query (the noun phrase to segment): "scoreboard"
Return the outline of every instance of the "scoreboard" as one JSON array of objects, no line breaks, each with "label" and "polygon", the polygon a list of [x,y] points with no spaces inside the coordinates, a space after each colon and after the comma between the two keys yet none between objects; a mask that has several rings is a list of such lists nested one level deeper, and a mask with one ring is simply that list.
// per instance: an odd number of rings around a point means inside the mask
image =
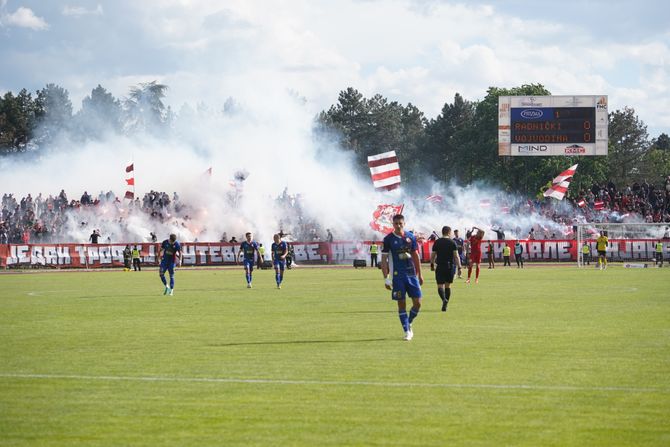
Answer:
[{"label": "scoreboard", "polygon": [[498,151],[500,156],[540,156],[607,155],[608,139],[608,121],[607,96],[500,96],[498,115]]}]

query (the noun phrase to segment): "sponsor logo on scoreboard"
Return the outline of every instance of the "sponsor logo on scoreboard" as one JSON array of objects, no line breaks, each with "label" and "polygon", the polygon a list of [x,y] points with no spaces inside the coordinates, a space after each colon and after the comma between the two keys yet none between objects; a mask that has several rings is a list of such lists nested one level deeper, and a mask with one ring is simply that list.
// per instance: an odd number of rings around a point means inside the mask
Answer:
[{"label": "sponsor logo on scoreboard", "polygon": [[537,107],[541,107],[543,103],[537,102],[536,103],[536,98],[531,96],[524,100],[521,100],[520,103],[523,106]]},{"label": "sponsor logo on scoreboard", "polygon": [[596,104],[596,108],[599,110],[607,110],[607,99],[605,96],[601,96],[598,100]]},{"label": "sponsor logo on scoreboard", "polygon": [[567,154],[585,154],[587,150],[583,147],[576,144],[569,146],[564,149],[566,155]]},{"label": "sponsor logo on scoreboard", "polygon": [[537,119],[542,118],[544,114],[542,110],[540,109],[526,109],[520,112],[521,117],[525,118],[526,119]]},{"label": "sponsor logo on scoreboard", "polygon": [[540,153],[545,152],[549,149],[547,145],[518,145],[517,147],[518,153],[523,153],[527,154],[532,153]]}]

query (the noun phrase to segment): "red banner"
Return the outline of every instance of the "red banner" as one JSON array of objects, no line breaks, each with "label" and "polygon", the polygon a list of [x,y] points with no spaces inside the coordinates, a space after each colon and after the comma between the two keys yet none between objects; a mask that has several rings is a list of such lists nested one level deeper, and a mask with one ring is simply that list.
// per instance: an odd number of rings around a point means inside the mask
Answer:
[{"label": "red banner", "polygon": [[[58,268],[98,268],[123,266],[123,250],[127,244],[9,244],[0,246],[0,267],[39,266]],[[296,264],[349,264],[356,259],[368,259],[371,241],[351,242],[296,242],[290,244],[294,251]],[[239,248],[239,244],[217,243],[182,243],[183,266],[212,266],[235,265]],[[554,262],[559,261],[576,262],[579,250],[575,240],[521,240],[524,261]],[[652,260],[655,255],[655,240],[649,239],[610,240],[607,252],[608,259],[616,261],[641,260]],[[160,244],[130,244],[131,248],[136,245],[140,251],[142,265],[158,266],[157,254]],[[502,250],[505,245],[509,245],[511,249],[510,259],[514,260],[514,240],[500,241],[492,241],[494,259],[502,262]],[[423,242],[419,246],[422,261],[429,262],[433,242]],[[482,243],[483,261],[487,260],[488,240]],[[592,256],[596,255],[595,240],[588,240]],[[664,248],[664,257],[670,256],[670,243],[665,243]],[[382,242],[373,242],[380,246]]]}]

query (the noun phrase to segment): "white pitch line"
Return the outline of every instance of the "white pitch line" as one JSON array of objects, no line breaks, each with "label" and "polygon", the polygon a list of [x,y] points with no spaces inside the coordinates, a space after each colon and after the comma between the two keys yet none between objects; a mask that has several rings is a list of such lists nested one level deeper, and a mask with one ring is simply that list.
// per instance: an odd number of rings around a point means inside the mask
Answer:
[{"label": "white pitch line", "polygon": [[33,379],[51,379],[98,381],[125,381],[148,382],[173,382],[206,383],[259,384],[337,386],[359,386],[427,388],[462,389],[487,389],[539,391],[614,392],[650,393],[670,393],[670,388],[651,388],[602,386],[542,385],[516,384],[475,384],[394,382],[306,380],[261,379],[218,378],[196,377],[129,376],[99,376],[55,374],[25,374],[0,373],[0,378]]}]

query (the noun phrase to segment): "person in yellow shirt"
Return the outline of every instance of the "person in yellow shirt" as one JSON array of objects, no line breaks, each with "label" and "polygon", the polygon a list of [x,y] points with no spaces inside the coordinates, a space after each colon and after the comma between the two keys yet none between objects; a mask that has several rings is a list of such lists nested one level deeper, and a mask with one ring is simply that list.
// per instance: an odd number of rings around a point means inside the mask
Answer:
[{"label": "person in yellow shirt", "polygon": [[507,243],[503,248],[502,254],[503,254],[504,265],[502,266],[509,266],[511,267],[510,259],[511,249],[510,247]]},{"label": "person in yellow shirt", "polygon": [[607,231],[603,231],[596,241],[596,247],[598,255],[598,263],[600,270],[607,269],[607,260],[606,255],[608,243]]},{"label": "person in yellow shirt", "polygon": [[586,241],[585,241],[582,247],[582,263],[588,265],[590,265],[591,255],[590,247]]},{"label": "person in yellow shirt", "polygon": [[657,266],[660,261],[660,266],[658,267],[663,267],[664,258],[663,257],[663,244],[660,240],[656,242],[655,247],[655,263]]}]

